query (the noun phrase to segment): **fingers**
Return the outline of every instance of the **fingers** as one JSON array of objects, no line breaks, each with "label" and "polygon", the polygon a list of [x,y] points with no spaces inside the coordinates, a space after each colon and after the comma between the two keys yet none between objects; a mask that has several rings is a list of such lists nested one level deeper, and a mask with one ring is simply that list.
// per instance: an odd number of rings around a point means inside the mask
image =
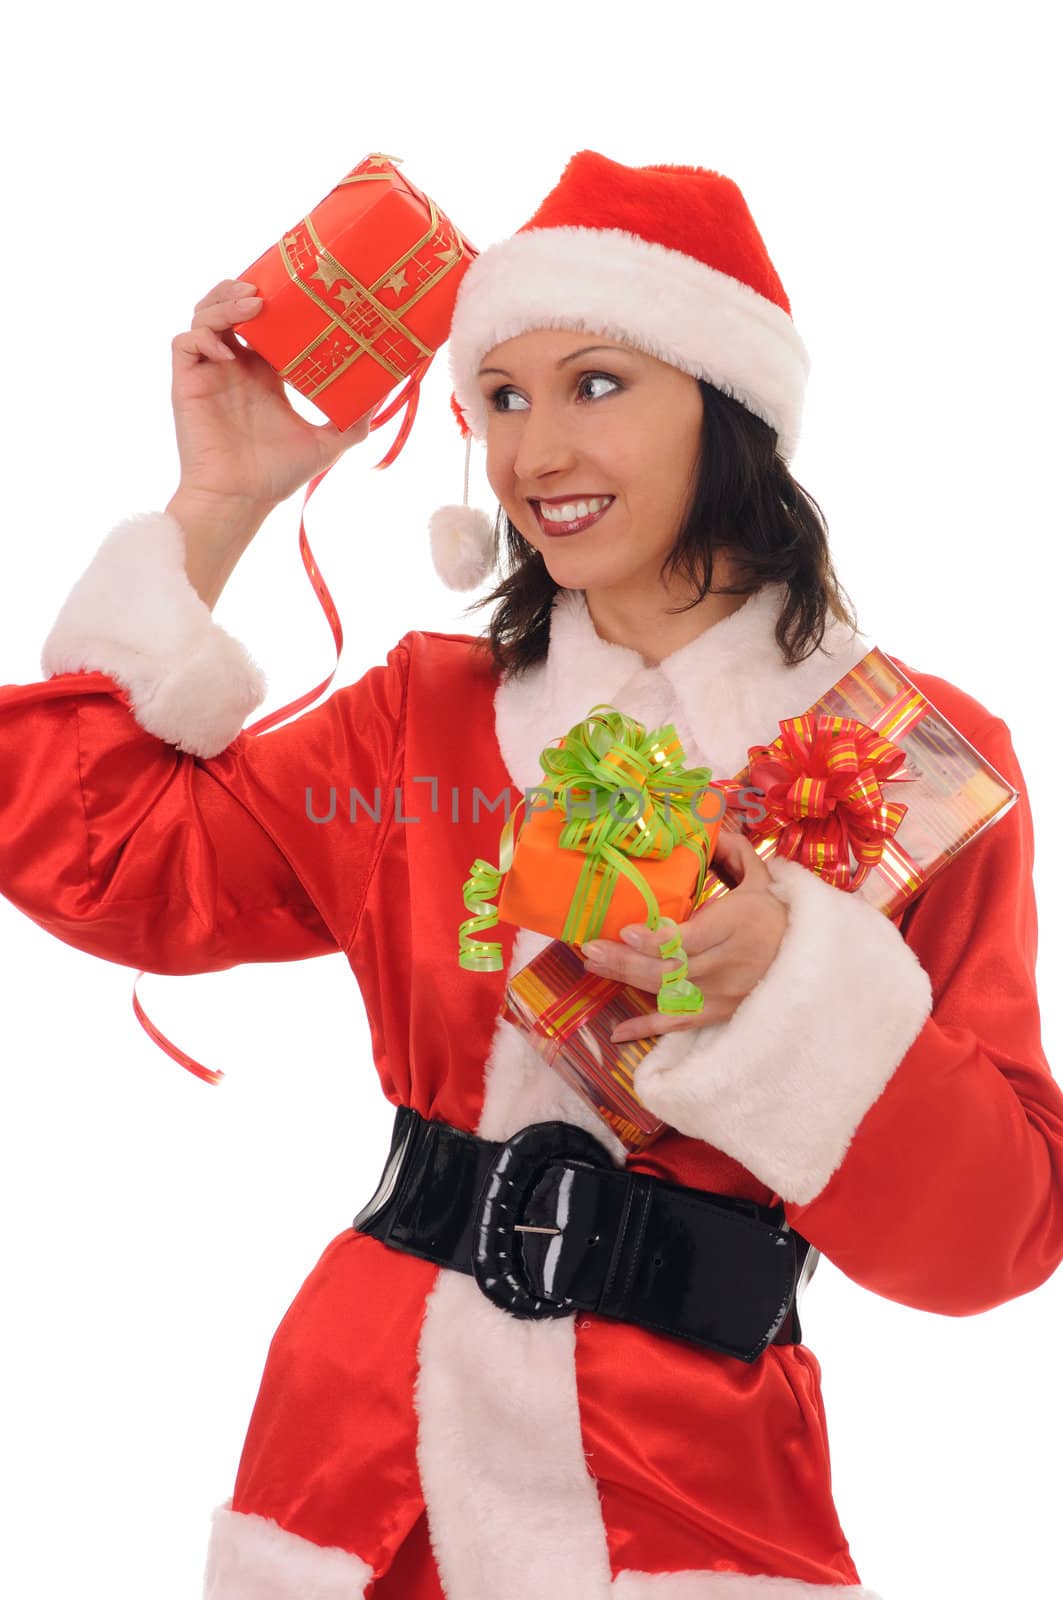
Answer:
[{"label": "fingers", "polygon": [[[659,993],[664,975],[670,972],[681,970],[683,963],[677,956],[664,961],[659,958],[640,955],[625,947],[605,941],[608,953],[598,960],[586,959],[585,970],[593,976],[598,976],[654,994]],[[723,970],[723,955],[719,952],[708,951],[695,956],[688,953],[686,978],[700,986],[713,978]]]},{"label": "fingers", "polygon": [[713,863],[720,859],[738,881],[737,888],[743,885],[759,887],[771,880],[771,876],[763,859],[745,834],[735,829],[721,827],[713,851]]},{"label": "fingers", "polygon": [[677,1014],[665,1014],[654,1012],[624,1020],[615,1026],[610,1036],[611,1042],[618,1043],[653,1037],[673,1032],[689,1030],[729,1020],[736,1008],[733,1001],[706,996],[701,1009],[695,1013]]},{"label": "fingers", "polygon": [[196,303],[193,311],[197,313],[215,304],[230,300],[248,292],[253,292],[256,286],[243,280],[222,280]]},{"label": "fingers", "polygon": [[[609,940],[597,939],[589,946],[584,946],[585,970],[596,976],[601,976],[654,993],[658,993],[663,975],[668,972],[681,969],[683,962],[678,956],[663,960],[657,955],[642,953],[624,944]],[[647,934],[647,941],[660,937],[659,942],[665,938],[665,930],[657,930],[657,934]]]},{"label": "fingers", "polygon": [[228,279],[210,291],[195,307],[191,327],[175,336],[172,346],[175,357],[191,361],[202,359],[217,361],[236,360],[240,347],[230,330],[234,323],[250,320],[261,308],[261,298],[248,292],[256,286]]},{"label": "fingers", "polygon": [[244,284],[230,286],[229,292],[223,297],[196,308],[191,328],[228,329],[233,323],[246,320],[260,309],[263,301]]}]

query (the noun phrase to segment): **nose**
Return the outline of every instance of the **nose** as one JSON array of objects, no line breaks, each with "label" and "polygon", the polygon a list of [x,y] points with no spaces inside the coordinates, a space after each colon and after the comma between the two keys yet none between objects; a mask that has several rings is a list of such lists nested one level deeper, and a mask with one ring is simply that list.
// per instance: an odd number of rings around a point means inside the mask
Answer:
[{"label": "nose", "polygon": [[537,486],[547,484],[551,476],[570,473],[574,455],[571,433],[565,422],[560,408],[551,409],[546,402],[542,402],[526,413],[513,462],[514,476],[518,482]]}]

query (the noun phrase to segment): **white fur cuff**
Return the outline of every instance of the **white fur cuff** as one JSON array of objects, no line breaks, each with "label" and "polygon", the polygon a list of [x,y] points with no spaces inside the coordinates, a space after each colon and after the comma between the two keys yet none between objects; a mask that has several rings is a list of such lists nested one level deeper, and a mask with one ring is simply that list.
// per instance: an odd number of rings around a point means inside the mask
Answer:
[{"label": "white fur cuff", "polygon": [[635,1090],[645,1105],[670,1125],[729,1154],[786,1201],[804,1205],[820,1193],[842,1161],[858,1125],[882,1092],[930,1015],[933,997],[928,975],[892,920],[859,896],[837,889],[797,862],[774,857],[766,861],[775,895],[789,907],[789,923],[771,966],[726,1022],[664,1034],[635,1071]]},{"label": "white fur cuff", "polygon": [[204,1578],[203,1600],[361,1600],[373,1579],[373,1568],[358,1556],[338,1547],[321,1547],[290,1532],[266,1517],[233,1511],[231,1498],[214,1510]]},{"label": "white fur cuff", "polygon": [[235,739],[248,715],[266,697],[267,681],[243,644],[220,627],[188,579],[185,569],[185,535],[178,521],[167,512],[137,514],[120,523],[107,535],[89,566],[74,585],[45,642],[40,659],[45,677],[71,672],[100,671],[114,678],[129,694],[134,717],[147,731],[191,754],[205,758],[216,755]]}]

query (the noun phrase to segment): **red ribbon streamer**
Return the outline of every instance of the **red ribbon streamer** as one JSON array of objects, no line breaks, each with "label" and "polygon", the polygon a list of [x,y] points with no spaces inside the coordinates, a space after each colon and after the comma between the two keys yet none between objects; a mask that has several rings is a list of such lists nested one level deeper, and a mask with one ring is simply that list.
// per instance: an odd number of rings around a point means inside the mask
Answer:
[{"label": "red ribbon streamer", "polygon": [[[311,496],[331,470],[331,465],[309,481],[300,515],[299,546],[304,567],[332,632],[336,649],[336,664],[325,680],[298,698],[250,725],[245,731],[250,735],[259,736],[316,700],[330,685],[338,668],[343,646],[342,624],[336,606],[310,549],[305,530],[305,508]],[[370,432],[376,431],[405,407],[406,413],[395,439],[382,460],[374,465],[373,470],[385,469],[394,463],[407,441],[417,412],[421,382],[434,358],[434,352],[414,366],[405,385],[385,409],[377,413],[370,422]],[[136,985],[145,972],[141,970],[134,981],[132,1000],[133,1010],[142,1026],[156,1044],[176,1062],[198,1077],[217,1085],[225,1075],[220,1071],[206,1067],[168,1040],[146,1015],[136,995]]]}]

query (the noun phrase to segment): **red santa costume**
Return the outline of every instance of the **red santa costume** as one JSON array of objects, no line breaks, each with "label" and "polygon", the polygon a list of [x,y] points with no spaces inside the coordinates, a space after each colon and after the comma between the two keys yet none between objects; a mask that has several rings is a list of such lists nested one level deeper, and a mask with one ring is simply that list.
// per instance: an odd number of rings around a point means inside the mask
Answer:
[{"label": "red santa costume", "polygon": [[[499,678],[467,635],[409,631],[372,670],[293,723],[254,738],[241,725],[266,692],[262,673],[187,584],[182,529],[167,513],[146,513],[114,528],[68,598],[43,651],[44,682],[0,689],[0,890],[30,918],[65,942],[109,960],[169,975],[344,951],[362,991],[381,1088],[393,1104],[492,1140],[550,1118],[588,1128],[623,1165],[624,1147],[499,1013],[506,978],[549,940],[502,924],[503,971],[461,971],[456,936],[470,861],[493,856],[500,822],[484,807],[472,821],[472,789],[516,799],[540,780],[539,751],[603,701],[654,727],[674,721],[689,763],[729,776],[868,652],[872,641],[832,620],[818,650],[788,667],[773,633],[786,588],[771,583],[655,667],[596,633],[581,591],[558,591],[546,658],[522,678]],[[205,1577],[208,1600],[801,1600],[842,1588],[868,1600],[834,1507],[818,1360],[805,1343],[771,1344],[750,1363],[597,1314],[521,1321],[487,1299],[474,1280],[345,1228],[327,1246],[274,1335],[231,1498],[215,1512]],[[1020,793],[1018,802],[893,919],[787,859],[766,864],[790,920],[772,965],[727,1022],[662,1035],[637,1071],[638,1094],[671,1128],[627,1165],[667,1182],[784,1206],[788,1222],[853,1280],[900,1304],[968,1317],[1039,1287],[1063,1259],[1063,1097],[1041,1050],[1030,805],[1005,722],[950,682],[895,662]],[[793,448],[806,363],[780,286],[737,189],[718,175],[677,168],[627,169],[584,151],[529,228],[476,259],[461,290],[451,340],[456,397],[474,433],[486,424],[472,374],[487,348],[529,327],[602,329],[719,384],[776,426],[782,451]],[[348,788],[386,796],[380,823],[346,820]]]}]

